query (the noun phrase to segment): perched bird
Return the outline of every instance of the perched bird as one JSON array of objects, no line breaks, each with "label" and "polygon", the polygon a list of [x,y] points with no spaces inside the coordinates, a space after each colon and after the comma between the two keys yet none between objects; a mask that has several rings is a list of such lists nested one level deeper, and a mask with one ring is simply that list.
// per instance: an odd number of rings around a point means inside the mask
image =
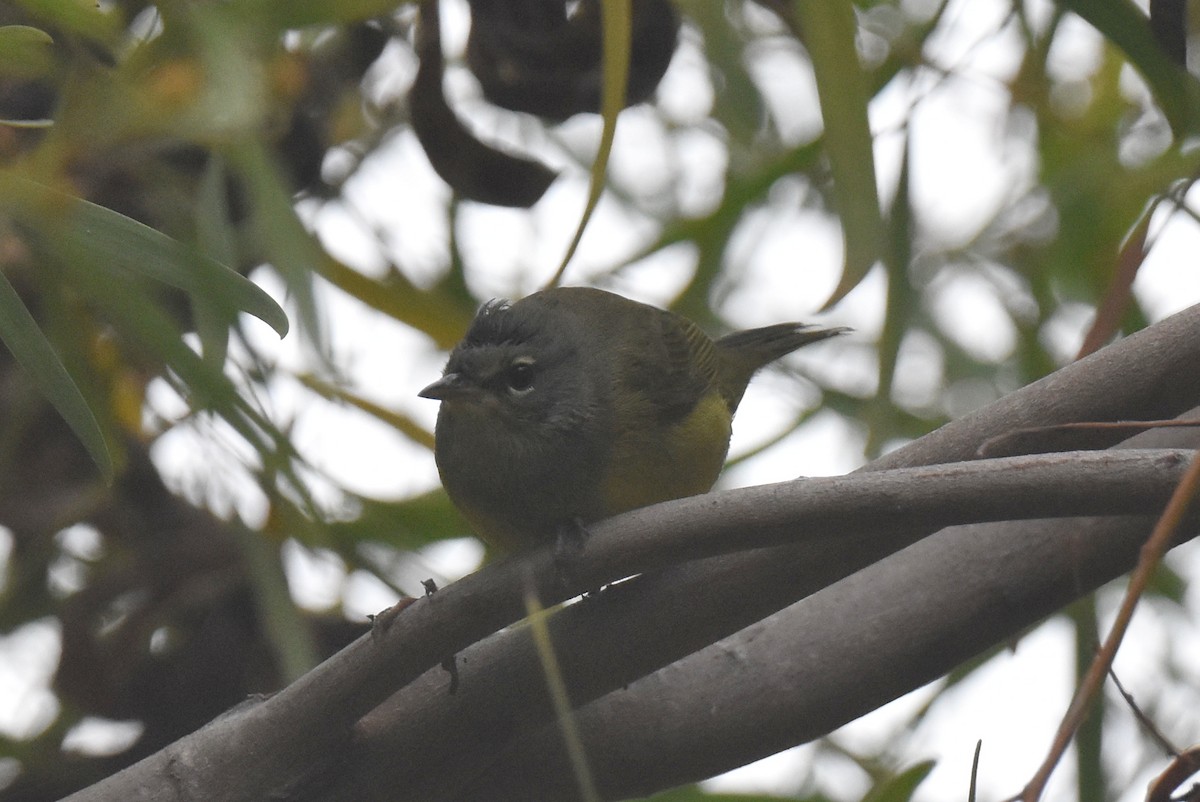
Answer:
[{"label": "perched bird", "polygon": [[485,542],[506,551],[553,539],[565,527],[582,525],[652,503],[704,493],[715,483],[729,448],[732,418],[753,374],[768,363],[800,347],[843,333],[845,328],[820,329],[792,322],[736,332],[713,341],[686,317],[598,289],[565,287],[540,291],[514,303],[494,301],[482,306],[463,340],[451,352],[443,376],[420,392],[421,397],[440,400],[435,449],[438,470],[449,497]]}]

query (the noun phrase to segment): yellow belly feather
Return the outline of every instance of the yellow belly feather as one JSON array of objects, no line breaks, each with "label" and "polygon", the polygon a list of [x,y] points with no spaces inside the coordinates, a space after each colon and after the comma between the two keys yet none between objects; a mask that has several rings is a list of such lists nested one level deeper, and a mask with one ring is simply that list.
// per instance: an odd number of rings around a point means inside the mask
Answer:
[{"label": "yellow belly feather", "polygon": [[728,449],[732,417],[725,401],[717,391],[707,394],[686,417],[675,425],[649,434],[643,429],[632,435],[619,438],[613,453],[604,489],[604,499],[607,505],[606,516],[671,499],[701,494],[711,489],[722,468]]}]

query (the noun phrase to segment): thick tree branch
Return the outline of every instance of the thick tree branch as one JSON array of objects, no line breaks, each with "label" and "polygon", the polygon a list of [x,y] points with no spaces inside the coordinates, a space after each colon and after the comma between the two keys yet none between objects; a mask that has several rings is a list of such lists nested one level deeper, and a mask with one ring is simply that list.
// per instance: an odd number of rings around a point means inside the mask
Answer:
[{"label": "thick tree branch", "polygon": [[[683,556],[702,557],[799,539],[821,571],[795,561],[785,569],[804,578],[789,583],[792,591],[810,592],[911,540],[909,533],[960,521],[1087,513],[1125,513],[1151,510],[1165,499],[1184,460],[1183,451],[1041,455],[807,480],[723,493],[647,508],[597,524],[575,564],[575,588],[590,587],[633,573],[652,570]],[[695,597],[709,580],[703,562],[650,576],[610,589],[597,601],[571,608],[552,627],[552,640],[569,656],[563,667],[577,701],[587,700],[627,683],[769,613],[778,603],[770,597],[750,593],[746,604],[729,606],[723,615],[698,615]],[[267,701],[233,713],[126,771],[147,770],[159,759],[163,773],[148,775],[167,785],[176,776],[188,783],[204,780],[217,785],[181,786],[168,793],[207,797],[230,790],[227,778],[201,771],[198,760],[225,753],[231,740],[247,750],[241,758],[246,770],[273,759],[247,738],[262,721],[259,715],[303,717],[310,708],[272,711],[285,700],[321,709],[328,693],[355,704],[362,697],[328,685],[318,669]],[[338,659],[361,648],[372,662],[383,661],[386,642],[400,626],[437,627],[456,633],[470,628],[483,600],[520,598],[530,560],[516,558],[407,607],[373,639],[363,638],[326,664],[332,672],[354,671],[360,661],[337,666]],[[395,744],[387,752],[419,756],[422,744],[437,742],[432,730],[451,722],[444,699],[436,698],[425,725],[416,710],[402,706],[402,735],[416,735],[413,744]],[[274,787],[276,793],[308,795],[319,787],[327,762],[314,758],[297,783]],[[542,685],[535,658],[517,638],[524,684],[508,685],[521,696]],[[479,657],[470,649],[459,657],[464,686],[478,665],[495,666],[504,653]],[[555,572],[548,548],[530,556],[548,578],[542,588],[553,592]],[[622,664],[610,650],[624,651],[632,642],[646,646]],[[654,615],[631,618],[621,613],[630,605],[656,611]],[[347,728],[335,754],[345,758]],[[423,653],[415,640],[404,656]],[[472,742],[483,745],[474,722]],[[426,641],[441,645],[443,631]],[[496,714],[509,717],[512,713],[501,704]],[[547,708],[535,710],[543,721],[550,714]],[[100,793],[104,783],[80,794]],[[300,693],[306,680],[317,684]],[[265,744],[288,738],[280,733]],[[238,793],[248,780],[240,775]]]},{"label": "thick tree branch", "polygon": [[[1200,354],[1200,305],[1194,306],[1119,341],[871,462],[861,470],[873,470],[976,459],[979,446],[989,439],[1023,428],[1071,422],[1170,419],[1200,404],[1200,371],[1196,370]],[[1110,445],[1122,441],[1126,436],[1113,432]]]},{"label": "thick tree branch", "polygon": [[[737,767],[821,736],[948,672],[968,658],[1009,639],[1075,599],[1129,570],[1155,519],[1149,516],[1030,521],[948,528],[866,568],[776,614],[578,710],[578,724],[594,775],[605,799],[637,797]],[[573,778],[561,755],[560,738],[552,722],[536,731],[518,731],[491,760],[489,769],[448,794],[420,798],[466,800],[576,799]]]},{"label": "thick tree branch", "polygon": [[[202,798],[261,798],[267,795],[317,790],[321,780],[335,780],[330,764],[346,759],[352,725],[393,691],[449,656],[521,616],[520,591],[531,580],[547,604],[563,596],[547,553],[541,552],[495,565],[430,598],[413,604],[370,639],[361,639],[270,700],[228,716],[112,778],[77,795],[76,799],[126,799],[134,789],[161,799]],[[1065,421],[1171,416],[1200,399],[1200,374],[1192,369],[1200,357],[1200,310],[1193,308],[1152,327],[884,458],[884,467],[969,457],[982,440],[1013,428]],[[667,570],[654,578],[659,585],[686,578],[738,610],[747,600],[769,599],[773,610],[815,589],[795,580],[795,556],[773,548]],[[706,497],[690,501],[700,512],[695,526],[726,513]],[[595,527],[597,544],[603,527],[633,526],[641,521],[633,515]],[[585,565],[580,575],[595,581],[615,578],[616,573],[589,573]],[[647,519],[679,512],[672,504],[671,510],[640,511]],[[892,550],[921,534],[914,530],[907,539],[895,539],[887,546]],[[741,524],[745,531],[756,531],[759,521],[754,516]],[[628,562],[623,573],[645,569]],[[851,550],[841,542],[836,557]]]},{"label": "thick tree branch", "polygon": [[[1165,500],[1187,461],[1184,451],[1056,455],[902,470],[796,483],[804,492],[788,498],[797,509],[812,503],[816,516],[793,512],[793,530],[822,533],[804,547],[790,548],[787,562],[780,560],[776,586],[799,598],[849,574],[908,543],[927,521],[935,527],[956,509],[962,520],[986,520],[990,504],[1004,503],[994,517],[1011,519],[1096,511],[1099,497],[1114,494],[1102,504],[1114,513],[1133,511],[1117,498],[1136,491],[1142,481],[1157,485],[1152,511]],[[364,719],[359,738],[366,746],[361,765],[347,773],[356,786],[338,798],[350,798],[378,787],[405,799],[460,799],[452,790],[491,763],[499,775],[510,776],[505,746],[532,758],[545,776],[544,752],[528,745],[554,739],[553,726],[534,737],[532,733],[553,717],[534,649],[526,630],[516,628],[482,642],[460,654],[460,690],[452,697],[445,694],[446,676],[436,671],[428,673]],[[579,706],[668,664],[778,608],[780,593],[761,591],[734,573],[714,583],[707,560],[624,583],[556,615],[551,624],[552,639],[573,701]],[[787,524],[774,522],[770,500],[759,499],[755,535],[783,531]],[[696,676],[681,693],[711,699],[713,689]],[[833,630],[853,634],[852,623],[837,618]],[[893,497],[879,488],[906,487],[905,497]],[[758,493],[737,492],[735,500],[753,503]],[[757,687],[757,679],[745,674],[740,681],[744,688]],[[677,533],[681,524],[674,522],[660,531]],[[984,626],[972,632],[1004,637]],[[649,705],[666,717],[671,706]],[[385,758],[398,753],[409,759],[400,763]],[[854,672],[849,666],[839,666],[839,677]],[[485,771],[485,787],[498,779]],[[527,798],[558,798],[538,792]],[[673,683],[687,675],[671,673]],[[898,672],[897,683],[910,677]]]},{"label": "thick tree branch", "polygon": [[[1196,331],[1200,328],[1200,308],[1194,307],[1043,379],[872,463],[865,469],[973,458],[979,443],[1021,427],[1085,420],[1110,420],[1170,417],[1193,407],[1200,399],[1200,375],[1189,367],[1199,355]],[[716,629],[741,614],[752,617],[762,608],[778,609],[816,589],[796,577],[798,564],[816,587],[845,575],[832,565],[840,557],[851,563],[858,557],[867,562],[884,556],[887,550],[878,543],[857,541],[839,544],[837,554],[826,554],[823,560],[802,546],[799,554],[787,548],[735,555],[681,566],[656,579],[668,587],[660,594],[648,594],[644,604],[629,607],[625,614],[663,623],[659,638],[678,634],[680,615],[712,620]],[[432,786],[450,777],[462,778],[461,768],[472,763],[464,756],[445,772],[436,772],[417,757]],[[461,732],[477,745],[487,729],[485,713],[480,719],[457,722]],[[418,715],[410,731],[419,732],[436,744],[437,736]],[[894,550],[937,527],[933,527],[891,544]],[[524,740],[529,731],[513,726],[513,742]],[[454,755],[469,745],[457,742],[443,754]],[[414,712],[401,707],[393,709],[401,721]],[[527,700],[518,697],[518,707],[524,711]],[[480,748],[478,757],[490,750]]]}]

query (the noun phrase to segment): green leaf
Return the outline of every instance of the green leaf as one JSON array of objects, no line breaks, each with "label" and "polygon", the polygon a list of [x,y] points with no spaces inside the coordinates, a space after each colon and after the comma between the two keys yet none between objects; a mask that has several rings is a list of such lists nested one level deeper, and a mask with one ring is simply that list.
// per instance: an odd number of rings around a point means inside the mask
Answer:
[{"label": "green leaf", "polygon": [[313,632],[291,598],[278,547],[261,534],[234,523],[232,527],[244,558],[243,563],[253,587],[258,614],[284,683],[291,683],[320,662],[319,650],[314,641]]},{"label": "green leaf", "polygon": [[1131,0],[1063,0],[1061,6],[1077,14],[1093,26],[1111,43],[1122,50],[1148,83],[1177,137],[1200,132],[1200,83],[1184,69],[1173,62],[1156,40],[1146,16]]},{"label": "green leaf", "polygon": [[282,337],[288,333],[289,325],[285,312],[265,291],[240,274],[156,230],[104,207],[75,198],[74,224],[67,234],[87,242],[106,259],[101,265],[121,269],[157,280],[195,295],[201,294],[226,302],[228,308],[248,312],[268,324]]},{"label": "green leaf", "polygon": [[13,201],[12,210],[25,226],[43,238],[53,238],[52,246],[90,255],[94,267],[113,273],[116,279],[127,279],[132,275],[150,278],[192,294],[219,300],[229,309],[247,312],[268,324],[282,337],[286,335],[289,324],[285,313],[269,295],[250,280],[192,248],[152,228],[109,209],[57,191],[39,183],[9,174],[0,176],[0,201]]},{"label": "green leaf", "polygon": [[933,769],[936,764],[932,761],[926,761],[917,764],[898,775],[876,786],[864,797],[863,802],[909,802],[918,787]]},{"label": "green leaf", "polygon": [[888,238],[883,255],[883,262],[888,273],[886,314],[879,344],[879,389],[871,406],[873,412],[867,419],[869,434],[866,450],[868,454],[879,454],[888,438],[896,430],[895,419],[898,411],[891,401],[900,346],[906,333],[912,329],[914,321],[910,315],[911,310],[919,308],[918,298],[909,275],[912,259],[912,240],[914,227],[910,193],[911,154],[909,138],[906,134],[900,173],[888,217]]},{"label": "green leaf", "polygon": [[[20,48],[39,47],[53,44],[53,38],[43,30],[31,26],[19,25],[0,26],[0,46],[7,48]],[[4,53],[0,58],[9,59],[14,53],[0,51]]]},{"label": "green leaf", "polygon": [[286,439],[269,420],[250,404],[220,365],[214,365],[202,359],[183,339],[176,321],[166,313],[149,293],[145,285],[137,282],[116,283],[81,258],[78,249],[68,244],[50,252],[70,273],[70,279],[91,301],[104,310],[118,332],[127,343],[149,354],[172,371],[168,376],[193,410],[208,410],[220,416],[257,451],[265,464],[290,456],[292,452]]},{"label": "green leaf", "polygon": [[357,409],[392,427],[412,441],[433,450],[434,446],[433,435],[410,417],[398,411],[386,408],[347,388],[334,385],[312,374],[299,374],[296,378],[306,387],[327,400],[344,403]]},{"label": "green leaf", "polygon": [[[718,85],[711,115],[730,133],[730,147],[745,148],[745,144],[759,141],[767,117],[760,89],[750,77],[744,61],[747,44],[739,33],[737,26],[730,24],[729,9],[724,3],[717,3],[712,0],[676,0],[676,5],[692,25],[698,28],[703,38],[705,54]],[[739,159],[731,157],[731,163],[735,164]]]},{"label": "green leaf", "polygon": [[242,180],[250,206],[252,229],[263,251],[287,286],[288,292],[298,311],[302,331],[322,357],[328,358],[327,347],[313,289],[313,281],[325,254],[296,215],[287,189],[270,154],[261,143],[247,138],[227,153],[231,165]]},{"label": "green leaf", "polygon": [[114,43],[125,26],[111,4],[102,4],[89,0],[16,0],[17,5],[21,6],[34,17],[40,20],[44,20],[53,27],[63,29],[102,43]]},{"label": "green leaf", "polygon": [[[209,158],[200,186],[197,201],[196,235],[198,243],[204,253],[225,264],[236,263],[236,248],[228,206],[227,177],[223,161],[219,156],[214,155]],[[226,311],[215,305],[205,296],[192,295],[191,299],[197,334],[201,339],[203,359],[211,364],[219,366],[223,364],[227,355],[231,318]]]},{"label": "green leaf", "polygon": [[804,33],[804,41],[813,65],[824,126],[824,143],[829,156],[834,188],[834,196],[841,222],[845,247],[842,278],[824,308],[830,307],[858,285],[880,256],[885,231],[879,202],[873,154],[873,142],[868,121],[869,83],[858,58],[856,44],[857,29],[854,6],[849,0],[829,0],[822,2],[795,0],[792,7]]},{"label": "green leaf", "polygon": [[22,25],[0,26],[0,74],[27,78],[42,75],[50,71],[53,65],[48,49],[53,43],[52,37],[41,29]]},{"label": "green leaf", "polygon": [[428,335],[440,349],[449,350],[459,341],[475,315],[477,303],[473,298],[463,297],[459,294],[419,288],[400,272],[394,269],[381,279],[369,277],[327,255],[319,266],[321,277],[348,295],[359,300],[374,310],[389,316]]},{"label": "green leaf", "polygon": [[0,338],[37,386],[77,435],[107,481],[111,483],[114,473],[112,459],[96,416],[73,379],[10,283],[0,271]]},{"label": "green leaf", "polygon": [[354,520],[327,522],[320,532],[345,553],[365,542],[377,542],[404,549],[415,550],[443,539],[467,536],[472,532],[444,491],[439,488],[419,496],[399,501],[373,499],[343,489],[347,502],[357,507]]},{"label": "green leaf", "polygon": [[601,138],[596,158],[591,168],[588,200],[575,234],[559,267],[549,285],[558,284],[579,244],[602,193],[619,114],[624,107],[627,89],[632,35],[632,0],[607,0],[601,4],[602,18],[603,67],[601,109],[603,124]]},{"label": "green leaf", "polygon": [[274,301],[252,282],[194,250],[131,219],[28,180],[0,172],[0,198],[22,228],[30,231],[30,245],[68,273],[65,277],[72,289],[104,311],[120,338],[172,370],[167,376],[195,410],[212,410],[257,450],[264,464],[298,485],[290,465],[294,453],[283,434],[243,397],[220,365],[205,361],[186,344],[178,322],[164,310],[162,301],[142,278],[152,277],[202,296],[236,300],[284,333],[288,321]]}]

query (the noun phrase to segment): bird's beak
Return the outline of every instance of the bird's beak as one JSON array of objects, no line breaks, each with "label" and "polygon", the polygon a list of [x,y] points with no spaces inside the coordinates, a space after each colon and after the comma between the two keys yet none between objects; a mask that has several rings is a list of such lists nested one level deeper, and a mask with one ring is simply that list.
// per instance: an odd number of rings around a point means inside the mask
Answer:
[{"label": "bird's beak", "polygon": [[472,383],[465,380],[461,373],[448,373],[426,387],[418,393],[419,397],[437,400],[459,399],[475,394],[478,388]]}]

